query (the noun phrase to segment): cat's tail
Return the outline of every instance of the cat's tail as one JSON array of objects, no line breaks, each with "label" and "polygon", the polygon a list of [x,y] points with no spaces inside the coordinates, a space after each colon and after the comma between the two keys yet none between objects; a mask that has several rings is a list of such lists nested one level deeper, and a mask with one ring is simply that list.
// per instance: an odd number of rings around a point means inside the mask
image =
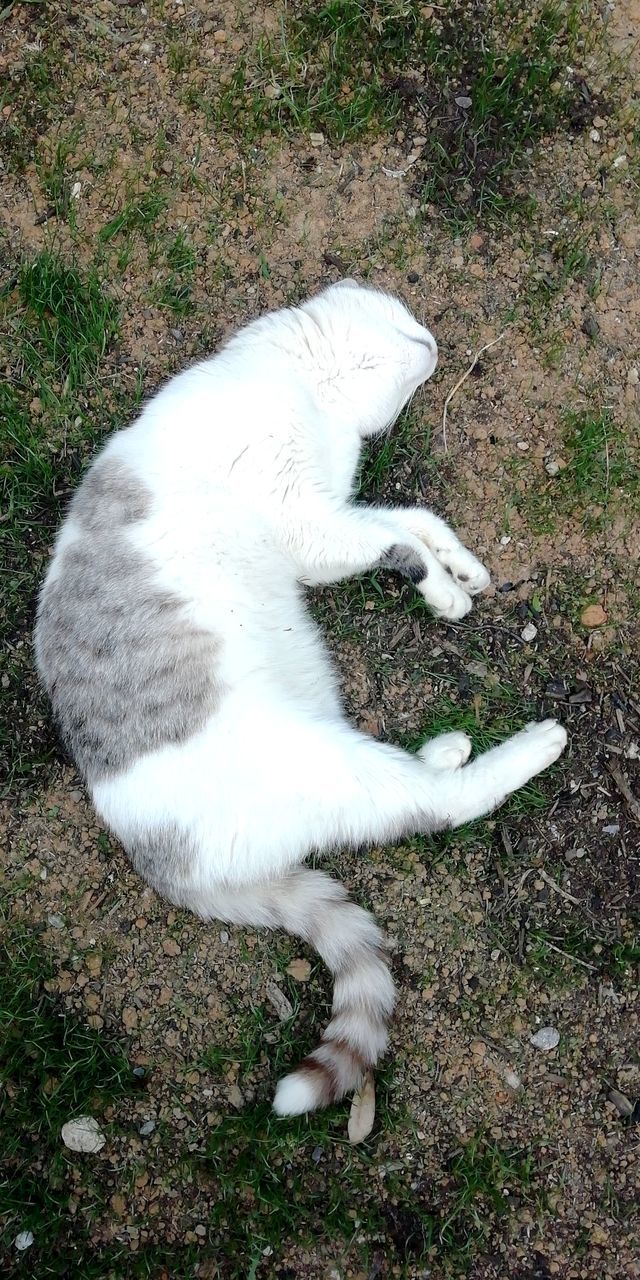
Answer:
[{"label": "cat's tail", "polygon": [[[296,1070],[278,1082],[273,1108],[280,1115],[301,1114],[336,1101],[358,1087],[366,1071],[374,1066],[387,1047],[389,1022],[396,998],[383,935],[370,913],[353,903],[342,885],[321,872],[298,866],[279,880],[217,892],[211,914],[235,922],[282,929],[301,938],[316,949],[334,976],[332,1017],[317,1048],[302,1061]],[[199,903],[199,914],[209,914]]]}]

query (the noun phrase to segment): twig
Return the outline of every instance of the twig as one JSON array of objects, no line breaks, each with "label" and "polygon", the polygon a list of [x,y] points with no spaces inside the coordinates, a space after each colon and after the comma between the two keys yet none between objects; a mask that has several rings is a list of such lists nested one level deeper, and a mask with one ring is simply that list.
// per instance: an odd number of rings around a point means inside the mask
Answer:
[{"label": "twig", "polygon": [[634,795],[622,772],[617,763],[611,760],[607,760],[607,768],[626,802],[633,817],[640,823],[640,803]]},{"label": "twig", "polygon": [[545,938],[542,941],[544,946],[559,954],[571,962],[586,968],[587,970],[596,971],[597,967],[559,948]]},{"label": "twig", "polygon": [[449,392],[446,398],[443,409],[442,428],[443,444],[444,452],[447,453],[447,416],[448,406],[457,392],[472,372],[481,356],[485,352],[494,346],[504,338],[509,327],[508,325],[498,336],[482,347],[475,354],[471,364],[458,380],[454,386]]},{"label": "twig", "polygon": [[538,868],[535,873],[556,893],[565,899],[576,905],[580,905],[580,900],[560,887],[556,882],[545,870]]}]

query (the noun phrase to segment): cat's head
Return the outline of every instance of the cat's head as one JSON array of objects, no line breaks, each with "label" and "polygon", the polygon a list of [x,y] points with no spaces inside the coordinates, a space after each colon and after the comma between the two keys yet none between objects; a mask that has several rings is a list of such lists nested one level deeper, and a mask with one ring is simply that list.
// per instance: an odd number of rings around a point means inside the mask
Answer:
[{"label": "cat's head", "polygon": [[350,422],[363,437],[382,432],[393,422],[418,386],[432,375],[437,363],[437,346],[432,334],[415,320],[405,305],[396,297],[345,279],[333,285],[301,306],[300,311],[315,323],[308,338],[318,376],[316,392],[327,407]]}]

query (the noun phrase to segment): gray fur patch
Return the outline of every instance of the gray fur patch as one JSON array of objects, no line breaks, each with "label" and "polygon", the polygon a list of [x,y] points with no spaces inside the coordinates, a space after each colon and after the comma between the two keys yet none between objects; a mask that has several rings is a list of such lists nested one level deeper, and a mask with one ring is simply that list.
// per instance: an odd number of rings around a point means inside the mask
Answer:
[{"label": "gray fur patch", "polygon": [[181,889],[188,885],[197,859],[197,851],[191,835],[174,823],[167,823],[127,841],[126,848],[132,863],[137,872],[160,893],[175,902],[181,903],[182,898]]},{"label": "gray fur patch", "polygon": [[427,577],[428,570],[426,565],[412,549],[401,544],[392,544],[380,559],[381,567],[399,572],[409,579],[414,585],[420,582]]},{"label": "gray fur patch", "polygon": [[39,604],[35,641],[38,666],[50,698],[60,734],[82,774],[91,782],[126,769],[136,758],[169,743],[180,743],[201,730],[220,700],[215,671],[218,642],[213,635],[186,620],[184,602],[171,592],[156,586],[154,566],[136,549],[127,535],[128,528],[148,515],[152,498],[144,486],[124,465],[107,457],[97,459],[72,502],[69,517],[80,526],[80,536],[63,550],[58,575],[45,584]]}]

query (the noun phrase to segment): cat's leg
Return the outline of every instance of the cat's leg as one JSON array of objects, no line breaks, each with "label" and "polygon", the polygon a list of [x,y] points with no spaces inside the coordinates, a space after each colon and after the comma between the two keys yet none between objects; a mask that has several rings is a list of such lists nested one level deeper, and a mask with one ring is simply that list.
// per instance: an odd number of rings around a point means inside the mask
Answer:
[{"label": "cat's leg", "polygon": [[[364,1072],[374,1066],[386,1047],[394,994],[383,937],[369,914],[349,901],[343,888],[319,872],[291,866],[315,850],[321,853],[344,843],[382,842],[413,830],[425,832],[460,825],[492,810],[510,794],[558,757],[567,739],[564,730],[552,720],[528,727],[503,744],[464,766],[470,746],[465,734],[446,734],[427,743],[416,756],[375,742],[341,724],[318,732],[318,749],[305,770],[301,754],[304,739],[291,734],[285,757],[271,761],[267,790],[273,806],[269,812],[259,803],[254,823],[248,813],[243,837],[260,846],[260,870],[254,883],[221,883],[215,854],[209,871],[206,847],[201,850],[196,873],[161,886],[168,897],[206,918],[214,917],[245,924],[286,929],[315,947],[335,977],[332,1017],[319,1045],[278,1087],[274,1105],[279,1114],[297,1114],[334,1101],[358,1085]],[[250,849],[237,842],[234,865],[236,869],[251,864]],[[288,850],[290,866],[275,867],[270,847]]]},{"label": "cat's leg", "polygon": [[403,508],[393,510],[394,517],[414,536],[420,539],[432,552],[437,559],[468,594],[472,596],[486,589],[490,581],[490,576],[486,568],[476,556],[466,548],[446,522],[426,508]]},{"label": "cat's leg", "polygon": [[295,519],[289,520],[281,532],[283,542],[296,564],[301,580],[309,585],[329,584],[380,567],[396,570],[409,579],[437,615],[450,620],[458,620],[471,609],[471,598],[467,591],[455,581],[424,542],[397,519],[395,511],[320,503],[316,500]]}]

